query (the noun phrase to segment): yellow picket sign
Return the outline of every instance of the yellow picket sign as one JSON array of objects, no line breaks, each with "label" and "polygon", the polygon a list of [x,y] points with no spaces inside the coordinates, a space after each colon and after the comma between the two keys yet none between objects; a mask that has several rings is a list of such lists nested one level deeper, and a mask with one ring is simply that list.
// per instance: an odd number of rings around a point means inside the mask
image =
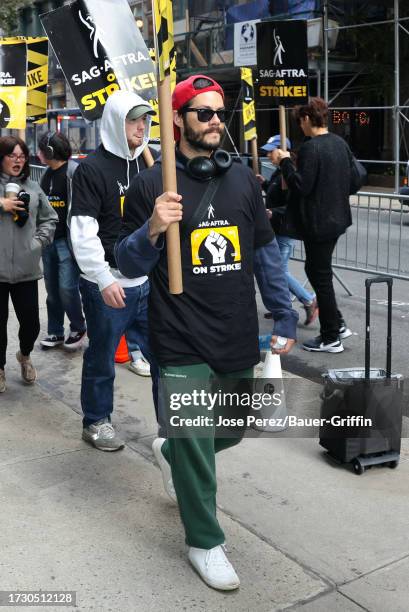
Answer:
[{"label": "yellow picket sign", "polygon": [[159,56],[158,60],[159,66],[159,80],[161,81],[170,73],[172,60],[174,56],[173,16],[172,9],[172,4],[171,0],[155,0],[154,4],[156,36],[157,40],[157,45]]},{"label": "yellow picket sign", "polygon": [[244,130],[244,138],[247,142],[257,138],[254,93],[252,71],[250,68],[243,67],[245,68],[241,68],[242,100],[242,111]]}]

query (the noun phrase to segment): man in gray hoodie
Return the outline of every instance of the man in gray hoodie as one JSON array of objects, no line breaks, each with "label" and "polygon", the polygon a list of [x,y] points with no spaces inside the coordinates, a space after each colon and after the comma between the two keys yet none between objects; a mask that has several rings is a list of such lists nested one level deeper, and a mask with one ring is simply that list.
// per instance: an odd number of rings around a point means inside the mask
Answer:
[{"label": "man in gray hoodie", "polygon": [[149,289],[147,276],[129,279],[124,277],[117,268],[113,251],[120,229],[125,195],[131,181],[146,165],[141,155],[148,142],[153,108],[137,94],[118,90],[107,99],[101,122],[101,146],[80,164],[73,177],[73,192],[70,224],[71,238],[75,256],[81,271],[80,286],[87,326],[89,345],[84,354],[81,393],[81,402],[83,413],[83,438],[101,451],[114,451],[123,448],[124,444],[119,438],[110,422],[113,409],[114,357],[121,336],[128,330],[132,330],[132,336],[137,339],[140,349],[151,365],[154,403],[157,408],[157,391],[158,371],[148,346],[147,300]]}]

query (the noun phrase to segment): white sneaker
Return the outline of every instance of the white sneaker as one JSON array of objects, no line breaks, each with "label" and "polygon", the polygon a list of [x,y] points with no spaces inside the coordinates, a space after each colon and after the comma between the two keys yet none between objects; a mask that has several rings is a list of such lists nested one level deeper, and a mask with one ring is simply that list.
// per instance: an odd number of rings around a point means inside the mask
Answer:
[{"label": "white sneaker", "polygon": [[138,375],[147,377],[151,375],[149,362],[147,361],[142,357],[134,361],[132,361],[127,365],[128,369]]},{"label": "white sneaker", "polygon": [[188,557],[191,563],[204,581],[210,586],[216,589],[223,590],[234,590],[240,586],[240,581],[233,567],[227,558],[225,552],[223,545],[219,545],[209,550],[198,548],[190,547],[188,553]]},{"label": "white sneaker", "polygon": [[176,494],[173,483],[170,465],[166,460],[161,451],[162,446],[166,439],[164,438],[156,438],[153,442],[152,449],[158,464],[161,469],[164,487],[166,492],[170,498],[174,503],[177,503],[177,499]]}]

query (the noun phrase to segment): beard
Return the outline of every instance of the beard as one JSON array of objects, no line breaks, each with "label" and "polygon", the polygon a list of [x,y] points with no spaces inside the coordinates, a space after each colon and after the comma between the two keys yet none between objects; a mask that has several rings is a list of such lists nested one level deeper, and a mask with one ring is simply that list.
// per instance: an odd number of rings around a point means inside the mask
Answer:
[{"label": "beard", "polygon": [[[198,151],[214,151],[218,149],[220,145],[221,137],[224,131],[224,128],[210,128],[203,132],[199,132],[194,130],[191,126],[189,126],[186,120],[186,116],[184,114],[183,118],[184,128],[184,138],[189,144],[192,148]],[[205,136],[210,133],[213,133],[216,132],[220,135],[217,143],[211,143],[205,141]]]}]

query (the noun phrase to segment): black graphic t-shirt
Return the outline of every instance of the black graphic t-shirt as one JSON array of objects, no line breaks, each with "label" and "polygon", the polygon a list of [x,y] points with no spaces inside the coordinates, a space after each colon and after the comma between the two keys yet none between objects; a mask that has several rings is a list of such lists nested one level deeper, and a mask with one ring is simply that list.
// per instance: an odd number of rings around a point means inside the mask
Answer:
[{"label": "black graphic t-shirt", "polygon": [[[218,372],[231,372],[250,367],[259,361],[258,324],[253,273],[253,250],[272,241],[273,233],[267,218],[259,184],[250,169],[235,162],[224,176],[215,195],[201,218],[181,241],[183,280],[183,295],[169,295],[166,245],[156,266],[150,275],[151,287],[149,310],[150,339],[153,350],[160,365],[183,365],[206,362]],[[132,183],[125,200],[121,237],[128,235],[145,223],[152,213],[155,200],[162,192],[161,165],[157,163],[152,170],[141,173]],[[177,168],[177,189],[183,198],[183,221],[180,228],[182,237],[184,227],[191,228],[191,221],[208,183],[198,181],[187,175],[183,168]]]},{"label": "black graphic t-shirt", "polygon": [[48,198],[50,204],[58,214],[58,221],[54,236],[54,240],[61,238],[66,237],[67,233],[67,211],[68,207],[67,178],[67,162],[59,168],[55,170],[48,168],[43,176],[41,180],[41,186]]},{"label": "black graphic t-shirt", "polygon": [[99,226],[98,234],[105,252],[105,259],[113,269],[117,267],[113,253],[113,249],[120,230],[125,195],[128,183],[140,170],[145,169],[146,165],[142,156],[136,160],[128,161],[109,152],[101,145],[98,149],[81,162],[75,172],[73,179],[72,216],[88,216],[97,219]]}]

